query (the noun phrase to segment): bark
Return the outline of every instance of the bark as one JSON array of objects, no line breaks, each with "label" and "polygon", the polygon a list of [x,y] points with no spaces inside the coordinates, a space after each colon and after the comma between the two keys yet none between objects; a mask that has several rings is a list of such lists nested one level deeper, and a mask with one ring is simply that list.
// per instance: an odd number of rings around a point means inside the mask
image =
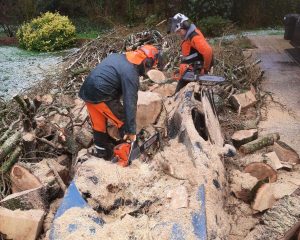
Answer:
[{"label": "bark", "polygon": [[5,141],[0,148],[0,161],[3,161],[7,155],[9,155],[13,150],[20,139],[21,137],[21,132],[17,132],[14,134]]},{"label": "bark", "polygon": [[18,146],[12,153],[9,157],[4,163],[1,168],[1,173],[5,174],[5,173],[9,171],[12,166],[17,162],[20,155],[21,155],[21,151],[22,151],[20,147]]}]

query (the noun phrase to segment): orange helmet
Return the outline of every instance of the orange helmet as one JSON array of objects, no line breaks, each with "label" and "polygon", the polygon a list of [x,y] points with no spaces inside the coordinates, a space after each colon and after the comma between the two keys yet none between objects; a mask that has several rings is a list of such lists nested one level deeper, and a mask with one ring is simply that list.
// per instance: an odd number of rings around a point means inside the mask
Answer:
[{"label": "orange helmet", "polygon": [[160,52],[157,48],[152,45],[144,45],[134,51],[128,52],[126,52],[126,57],[128,60],[130,62],[134,64],[139,65],[144,62],[144,66],[147,68],[152,68],[154,65],[158,64],[160,57]]}]

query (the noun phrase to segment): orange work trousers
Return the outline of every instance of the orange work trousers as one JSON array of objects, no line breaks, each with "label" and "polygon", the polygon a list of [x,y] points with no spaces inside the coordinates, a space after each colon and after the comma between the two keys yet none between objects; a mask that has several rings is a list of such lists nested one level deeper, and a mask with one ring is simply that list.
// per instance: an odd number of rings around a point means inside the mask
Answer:
[{"label": "orange work trousers", "polygon": [[119,129],[124,125],[124,122],[118,118],[108,106],[107,104],[103,102],[95,104],[86,102],[86,104],[90,117],[93,129],[94,130],[96,131],[105,133],[107,128],[107,119]]}]

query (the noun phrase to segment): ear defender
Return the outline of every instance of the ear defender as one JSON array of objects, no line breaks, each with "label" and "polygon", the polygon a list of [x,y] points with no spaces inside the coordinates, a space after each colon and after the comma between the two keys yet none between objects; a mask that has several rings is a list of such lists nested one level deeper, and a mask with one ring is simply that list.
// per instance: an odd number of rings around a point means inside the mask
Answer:
[{"label": "ear defender", "polygon": [[186,20],[181,23],[181,28],[187,30],[190,28],[191,24],[188,20]]},{"label": "ear defender", "polygon": [[145,68],[152,68],[154,64],[154,60],[151,58],[145,58],[144,63]]}]

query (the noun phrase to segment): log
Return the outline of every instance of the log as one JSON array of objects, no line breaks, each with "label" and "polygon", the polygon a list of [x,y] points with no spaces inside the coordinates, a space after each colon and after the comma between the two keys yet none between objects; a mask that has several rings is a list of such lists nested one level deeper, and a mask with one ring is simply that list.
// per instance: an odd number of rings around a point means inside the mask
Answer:
[{"label": "log", "polygon": [[23,210],[38,209],[46,210],[49,204],[48,199],[46,192],[46,188],[40,187],[38,188],[32,189],[16,193],[9,195],[2,200],[0,202],[0,206],[13,210],[19,209]]},{"label": "log", "polygon": [[18,131],[11,136],[4,142],[0,148],[0,161],[3,161],[5,157],[11,153],[16,146],[21,137],[21,132]]},{"label": "log", "polygon": [[286,196],[279,200],[273,205],[271,209],[267,210],[261,217],[261,224],[256,225],[254,229],[243,239],[247,240],[251,240],[272,239],[279,239],[283,237],[299,220],[300,212],[300,200],[299,196],[289,195],[291,196]]},{"label": "log", "polygon": [[43,185],[42,184],[38,178],[31,173],[30,172],[28,169],[18,164],[15,164],[12,169],[10,174],[10,178],[12,183],[12,192],[14,193],[23,191],[35,188],[41,187]]},{"label": "log", "polygon": [[163,72],[160,71],[155,69],[151,69],[153,70],[149,70],[147,73],[147,75],[150,79],[152,81],[156,83],[164,83],[166,79],[166,78]]},{"label": "log", "polygon": [[4,174],[9,171],[14,164],[18,161],[20,155],[21,155],[22,150],[18,145],[17,147],[12,153],[9,157],[3,164],[1,168],[1,173]]},{"label": "log", "polygon": [[258,133],[257,129],[251,129],[247,130],[243,130],[237,131],[233,134],[231,138],[232,140],[233,145],[238,148],[239,147],[242,145],[252,141],[258,138]]},{"label": "log", "polygon": [[10,124],[9,128],[5,131],[3,135],[1,136],[0,141],[1,142],[5,141],[8,137],[9,135],[12,131],[15,125],[16,124],[21,120],[21,116],[19,116],[19,118],[15,121]]},{"label": "log", "polygon": [[235,94],[230,97],[230,102],[236,110],[240,111],[248,108],[255,105],[256,103],[256,99],[252,92],[251,91],[247,91],[246,93],[239,94]]},{"label": "log", "polygon": [[247,154],[252,153],[263,148],[264,147],[272,145],[276,141],[280,139],[279,133],[272,133],[274,134],[269,134],[265,136],[260,137],[257,139],[253,141],[248,143],[241,146],[239,150],[244,154]]},{"label": "log", "polygon": [[62,180],[66,183],[68,182],[69,178],[69,172],[67,168],[57,163],[56,159],[43,159],[43,160],[37,163],[27,163],[22,165],[28,169],[30,169],[30,171],[33,175],[39,179],[43,186],[47,186],[50,191],[50,196],[49,196],[51,199],[56,198],[58,193],[60,192],[61,188],[58,181],[59,181],[55,175],[52,170],[48,165],[47,162],[51,162],[51,163],[55,168]]},{"label": "log", "polygon": [[28,132],[24,134],[22,138],[23,140],[23,145],[26,156],[26,157],[30,158],[34,158],[36,157],[36,153],[34,152],[36,148],[36,137],[34,133],[35,132]]},{"label": "log", "polygon": [[8,209],[4,208],[0,208],[0,232],[6,235],[6,239],[23,240],[33,240],[37,239],[42,229],[45,212],[42,210],[32,210],[26,211],[18,210],[12,211]]},{"label": "log", "polygon": [[259,162],[255,162],[247,165],[244,170],[245,173],[249,173],[251,176],[255,177],[259,180],[264,180],[262,179],[268,178],[270,183],[275,182],[276,182],[277,178],[277,173],[270,165],[263,163]]}]

